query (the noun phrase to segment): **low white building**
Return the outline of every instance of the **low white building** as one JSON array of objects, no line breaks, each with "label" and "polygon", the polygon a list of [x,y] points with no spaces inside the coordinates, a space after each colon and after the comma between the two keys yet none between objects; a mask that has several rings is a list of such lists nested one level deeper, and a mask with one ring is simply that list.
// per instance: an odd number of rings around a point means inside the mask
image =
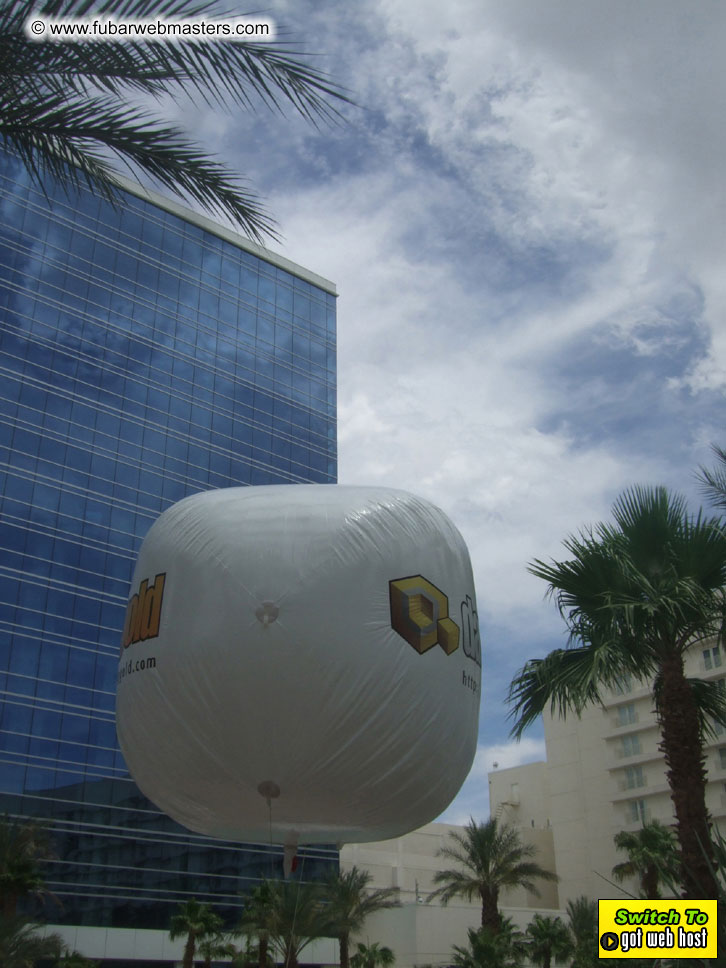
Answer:
[{"label": "low white building", "polygon": [[[365,943],[379,942],[391,948],[396,956],[396,968],[416,968],[451,964],[453,945],[466,946],[468,928],[478,928],[481,923],[481,905],[477,898],[472,901],[456,900],[444,907],[438,900],[428,901],[428,895],[435,889],[434,874],[442,868],[451,866],[451,862],[437,856],[439,849],[449,841],[449,833],[465,829],[442,823],[433,823],[402,837],[388,841],[344,846],[340,856],[341,869],[349,869],[353,866],[370,871],[372,878],[371,887],[399,887],[402,907],[380,912],[369,918],[361,936],[353,940]],[[502,909],[523,931],[536,911],[554,916],[559,914],[557,884],[543,882],[540,898],[523,891],[505,893],[501,900]],[[537,861],[547,869],[554,870],[551,830],[530,828],[527,836],[538,845]]]}]

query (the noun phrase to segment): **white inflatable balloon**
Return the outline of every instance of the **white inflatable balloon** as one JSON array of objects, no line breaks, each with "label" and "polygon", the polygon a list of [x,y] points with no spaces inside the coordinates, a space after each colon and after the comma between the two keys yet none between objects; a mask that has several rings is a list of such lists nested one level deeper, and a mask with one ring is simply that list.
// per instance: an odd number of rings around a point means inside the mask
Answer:
[{"label": "white inflatable balloon", "polygon": [[481,657],[471,565],[463,538],[442,511],[418,497],[393,489],[316,485],[233,488],[197,494],[168,508],[153,525],[139,553],[122,641],[117,702],[118,735],[129,769],[142,791],[164,811],[190,829],[224,839],[289,843],[340,843],[395,838],[436,818],[453,799],[470,769],[477,743]]}]

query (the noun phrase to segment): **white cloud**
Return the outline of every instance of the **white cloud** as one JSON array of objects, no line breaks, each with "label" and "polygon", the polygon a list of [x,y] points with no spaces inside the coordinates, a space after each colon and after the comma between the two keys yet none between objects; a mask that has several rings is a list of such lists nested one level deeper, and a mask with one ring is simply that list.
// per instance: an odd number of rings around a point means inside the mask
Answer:
[{"label": "white cloud", "polygon": [[[342,483],[384,484],[414,491],[442,506],[461,530],[471,549],[481,608],[502,622],[524,627],[542,620],[543,586],[525,572],[528,560],[559,553],[562,538],[581,524],[605,516],[624,478],[648,474],[647,464],[620,458],[606,447],[573,453],[567,430],[543,433],[536,425],[558,399],[558,387],[545,384],[538,368],[572,333],[588,327],[596,311],[597,294],[565,308],[559,320],[521,314],[507,326],[488,326],[487,291],[470,294],[459,289],[447,264],[421,258],[417,265],[394,246],[399,226],[406,223],[410,199],[390,195],[385,210],[367,203],[384,191],[386,175],[359,179],[357,192],[333,186],[298,199],[281,195],[275,202],[283,217],[289,241],[287,251],[302,261],[303,248],[309,263],[336,280],[341,292],[338,323],[339,476]],[[606,292],[600,300],[607,312],[614,311],[621,299]],[[308,235],[313,218],[321,231],[315,239]],[[492,313],[499,312],[496,295],[491,295]]]},{"label": "white cloud", "polygon": [[[715,2],[687,8],[675,0],[644,0],[636,5],[624,0],[608,3],[562,0],[545,4],[510,4],[462,1],[448,4],[445,12],[430,2],[392,0],[385,5],[391,28],[409,39],[423,57],[437,52],[442,99],[427,102],[428,130],[433,138],[473,161],[482,142],[492,138],[509,143],[526,157],[518,184],[529,209],[513,221],[511,230],[531,237],[577,223],[607,234],[620,249],[629,240],[641,239],[642,271],[648,273],[659,260],[694,278],[704,295],[705,315],[715,333],[709,359],[695,365],[690,383],[696,388],[725,386],[726,344],[721,323],[726,309],[726,284],[721,266],[725,190],[721,162],[726,152],[726,128],[714,123],[726,94],[723,52],[726,41],[726,9]],[[473,108],[482,92],[494,92],[491,117]]]},{"label": "white cloud", "polygon": [[525,659],[562,640],[563,626],[553,607],[542,602],[544,586],[525,571],[528,560],[561,555],[563,536],[607,516],[614,496],[631,483],[660,482],[693,491],[692,468],[709,460],[708,443],[724,433],[726,374],[726,279],[722,267],[724,126],[718,123],[726,82],[722,61],[726,7],[713,3],[685,6],[672,0],[576,0],[509,4],[487,0],[390,0],[347,5],[278,1],[272,10],[309,48],[332,54],[323,63],[363,104],[339,130],[312,132],[297,121],[241,123],[204,127],[264,190],[285,234],[284,254],[338,283],[339,470],[341,483],[382,483],[418,492],[447,510],[471,547],[487,663],[482,743],[472,774],[446,816],[459,822],[488,813],[486,770],[542,755],[540,740],[496,746],[508,732],[505,709],[497,709],[498,696]]}]

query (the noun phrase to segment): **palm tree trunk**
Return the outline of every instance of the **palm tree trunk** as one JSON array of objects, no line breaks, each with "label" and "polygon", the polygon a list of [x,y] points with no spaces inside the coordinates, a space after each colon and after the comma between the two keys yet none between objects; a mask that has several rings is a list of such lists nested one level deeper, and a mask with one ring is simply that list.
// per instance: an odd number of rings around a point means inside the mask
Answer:
[{"label": "palm tree trunk", "polygon": [[653,865],[648,865],[643,874],[641,880],[641,888],[645,898],[656,899],[660,897],[659,891],[660,877],[658,869]]},{"label": "palm tree trunk", "polygon": [[193,968],[195,948],[195,936],[191,931],[188,935],[183,957],[183,968]]},{"label": "palm tree trunk", "polygon": [[285,968],[299,968],[297,956],[292,943],[288,943],[287,952],[286,950],[284,964]]},{"label": "palm tree trunk", "polygon": [[258,949],[258,962],[259,968],[267,968],[268,960],[268,940],[266,932],[260,933]]},{"label": "palm tree trunk", "polygon": [[349,938],[348,934],[344,932],[339,936],[340,960],[340,968],[349,968]]},{"label": "palm tree trunk", "polygon": [[676,831],[681,851],[683,897],[690,900],[718,898],[718,888],[713,873],[713,859],[710,835],[710,820],[705,802],[706,774],[698,716],[690,685],[686,679],[681,656],[674,652],[661,662],[662,693],[658,712],[662,735],[660,749],[664,754],[677,823]]},{"label": "palm tree trunk", "polygon": [[482,903],[481,925],[490,929],[492,934],[496,935],[500,932],[501,922],[498,906],[498,890],[495,888],[480,887],[480,895]]}]

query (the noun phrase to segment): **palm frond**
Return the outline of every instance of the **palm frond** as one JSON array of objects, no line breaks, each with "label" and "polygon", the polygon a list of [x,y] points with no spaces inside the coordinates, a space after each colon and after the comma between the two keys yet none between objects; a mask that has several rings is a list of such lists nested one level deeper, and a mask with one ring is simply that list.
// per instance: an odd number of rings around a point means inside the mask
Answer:
[{"label": "palm frond", "polygon": [[639,678],[653,669],[651,664],[644,666],[642,656],[621,650],[616,640],[606,643],[554,650],[543,658],[529,660],[515,677],[510,685],[507,701],[512,707],[508,717],[516,720],[511,733],[517,739],[549,707],[551,713],[565,719],[570,712],[580,716],[586,705],[602,702],[602,690],[613,685],[623,676],[629,675]]},{"label": "palm frond", "polygon": [[726,510],[726,450],[715,445],[712,448],[717,461],[716,467],[710,469],[700,466],[697,476],[702,491],[714,506]]},{"label": "palm frond", "polygon": [[634,832],[620,831],[614,836],[614,843],[617,850],[625,853],[628,859],[617,864],[612,869],[612,874],[618,882],[634,876],[639,878],[643,897],[658,897],[660,882],[667,884],[677,881],[680,870],[680,862],[676,836],[670,828],[655,820],[644,824],[640,830]]},{"label": "palm frond", "polygon": [[427,901],[438,899],[445,907],[452,900],[458,897],[464,897],[470,902],[478,892],[477,882],[472,878],[455,869],[438,870],[434,876],[433,883],[441,885],[428,894]]},{"label": "palm frond", "polygon": [[688,514],[685,500],[661,487],[635,487],[623,493],[613,507],[615,525],[603,523],[566,539],[564,544],[571,557],[563,562],[534,560],[528,571],[548,582],[547,594],[554,599],[568,629],[568,647],[527,663],[511,683],[509,698],[516,721],[513,733],[518,737],[548,705],[553,713],[581,712],[587,704],[600,701],[600,690],[626,672],[641,680],[652,677],[668,655],[681,655],[698,640],[721,635],[726,619],[726,532],[719,518]]},{"label": "palm frond", "polygon": [[237,184],[221,165],[208,158],[200,149],[186,140],[178,129],[153,122],[140,110],[123,106],[111,98],[86,98],[73,100],[49,99],[42,105],[22,103],[10,106],[0,124],[0,131],[35,176],[40,179],[44,170],[75,188],[82,182],[103,184],[107,198],[113,198],[113,169],[105,159],[91,148],[93,144],[103,145],[129,164],[132,175],[136,166],[175,194],[187,195],[214,211],[230,213],[249,235],[259,241],[263,241],[263,233],[274,236],[273,223],[254,195]]},{"label": "palm frond", "polygon": [[[117,64],[124,57],[134,61],[139,71],[146,70],[155,84],[154,92],[159,93],[158,83],[181,85],[191,83],[210,103],[229,108],[230,103],[252,108],[255,96],[265,105],[281,111],[286,102],[309,120],[338,118],[340,114],[331,102],[352,103],[352,99],[323,72],[301,61],[303,52],[277,44],[241,41],[212,43],[190,40],[184,43],[132,42],[123,45],[102,43],[35,43],[24,38],[23,25],[31,14],[60,18],[86,18],[93,10],[94,20],[112,15],[116,20],[169,19],[222,19],[240,16],[238,12],[223,12],[216,0],[176,0],[161,5],[139,0],[119,4],[108,0],[97,8],[86,0],[59,3],[52,0],[39,8],[32,0],[17,0],[6,7],[0,20],[0,33],[9,34],[16,50],[23,47],[42,52],[38,56],[56,63],[61,74],[84,76],[89,65],[88,77],[103,78],[110,92],[121,95],[130,77],[114,72],[107,75],[103,63]],[[134,76],[132,71],[130,79],[136,87],[145,78]]]},{"label": "palm frond", "polygon": [[256,103],[283,112],[288,106],[312,123],[340,119],[339,105],[352,103],[351,98],[301,52],[283,43],[216,42],[38,43],[26,39],[22,25],[31,14],[48,18],[141,19],[219,19],[239,16],[239,11],[223,12],[215,0],[121,0],[105,0],[98,7],[89,0],[48,0],[39,6],[32,0],[9,0],[0,7],[0,136],[19,154],[38,184],[49,175],[74,190],[83,180],[99,188],[108,199],[117,193],[111,181],[115,169],[108,161],[106,150],[122,160],[136,178],[142,171],[165,188],[232,218],[245,232],[258,241],[275,234],[272,221],[253,194],[178,129],[127,105],[129,96],[141,93],[154,98],[192,96],[213,107],[254,109]]},{"label": "palm frond", "polygon": [[482,823],[470,820],[463,832],[453,831],[449,834],[448,842],[439,849],[437,856],[453,861],[456,866],[435,872],[433,880],[437,888],[429,894],[428,900],[438,899],[445,905],[456,897],[472,898],[490,892],[496,895],[501,888],[521,886],[537,894],[536,880],[556,881],[558,876],[542,868],[535,860],[536,848],[533,844],[523,842],[517,829],[494,818]]}]

